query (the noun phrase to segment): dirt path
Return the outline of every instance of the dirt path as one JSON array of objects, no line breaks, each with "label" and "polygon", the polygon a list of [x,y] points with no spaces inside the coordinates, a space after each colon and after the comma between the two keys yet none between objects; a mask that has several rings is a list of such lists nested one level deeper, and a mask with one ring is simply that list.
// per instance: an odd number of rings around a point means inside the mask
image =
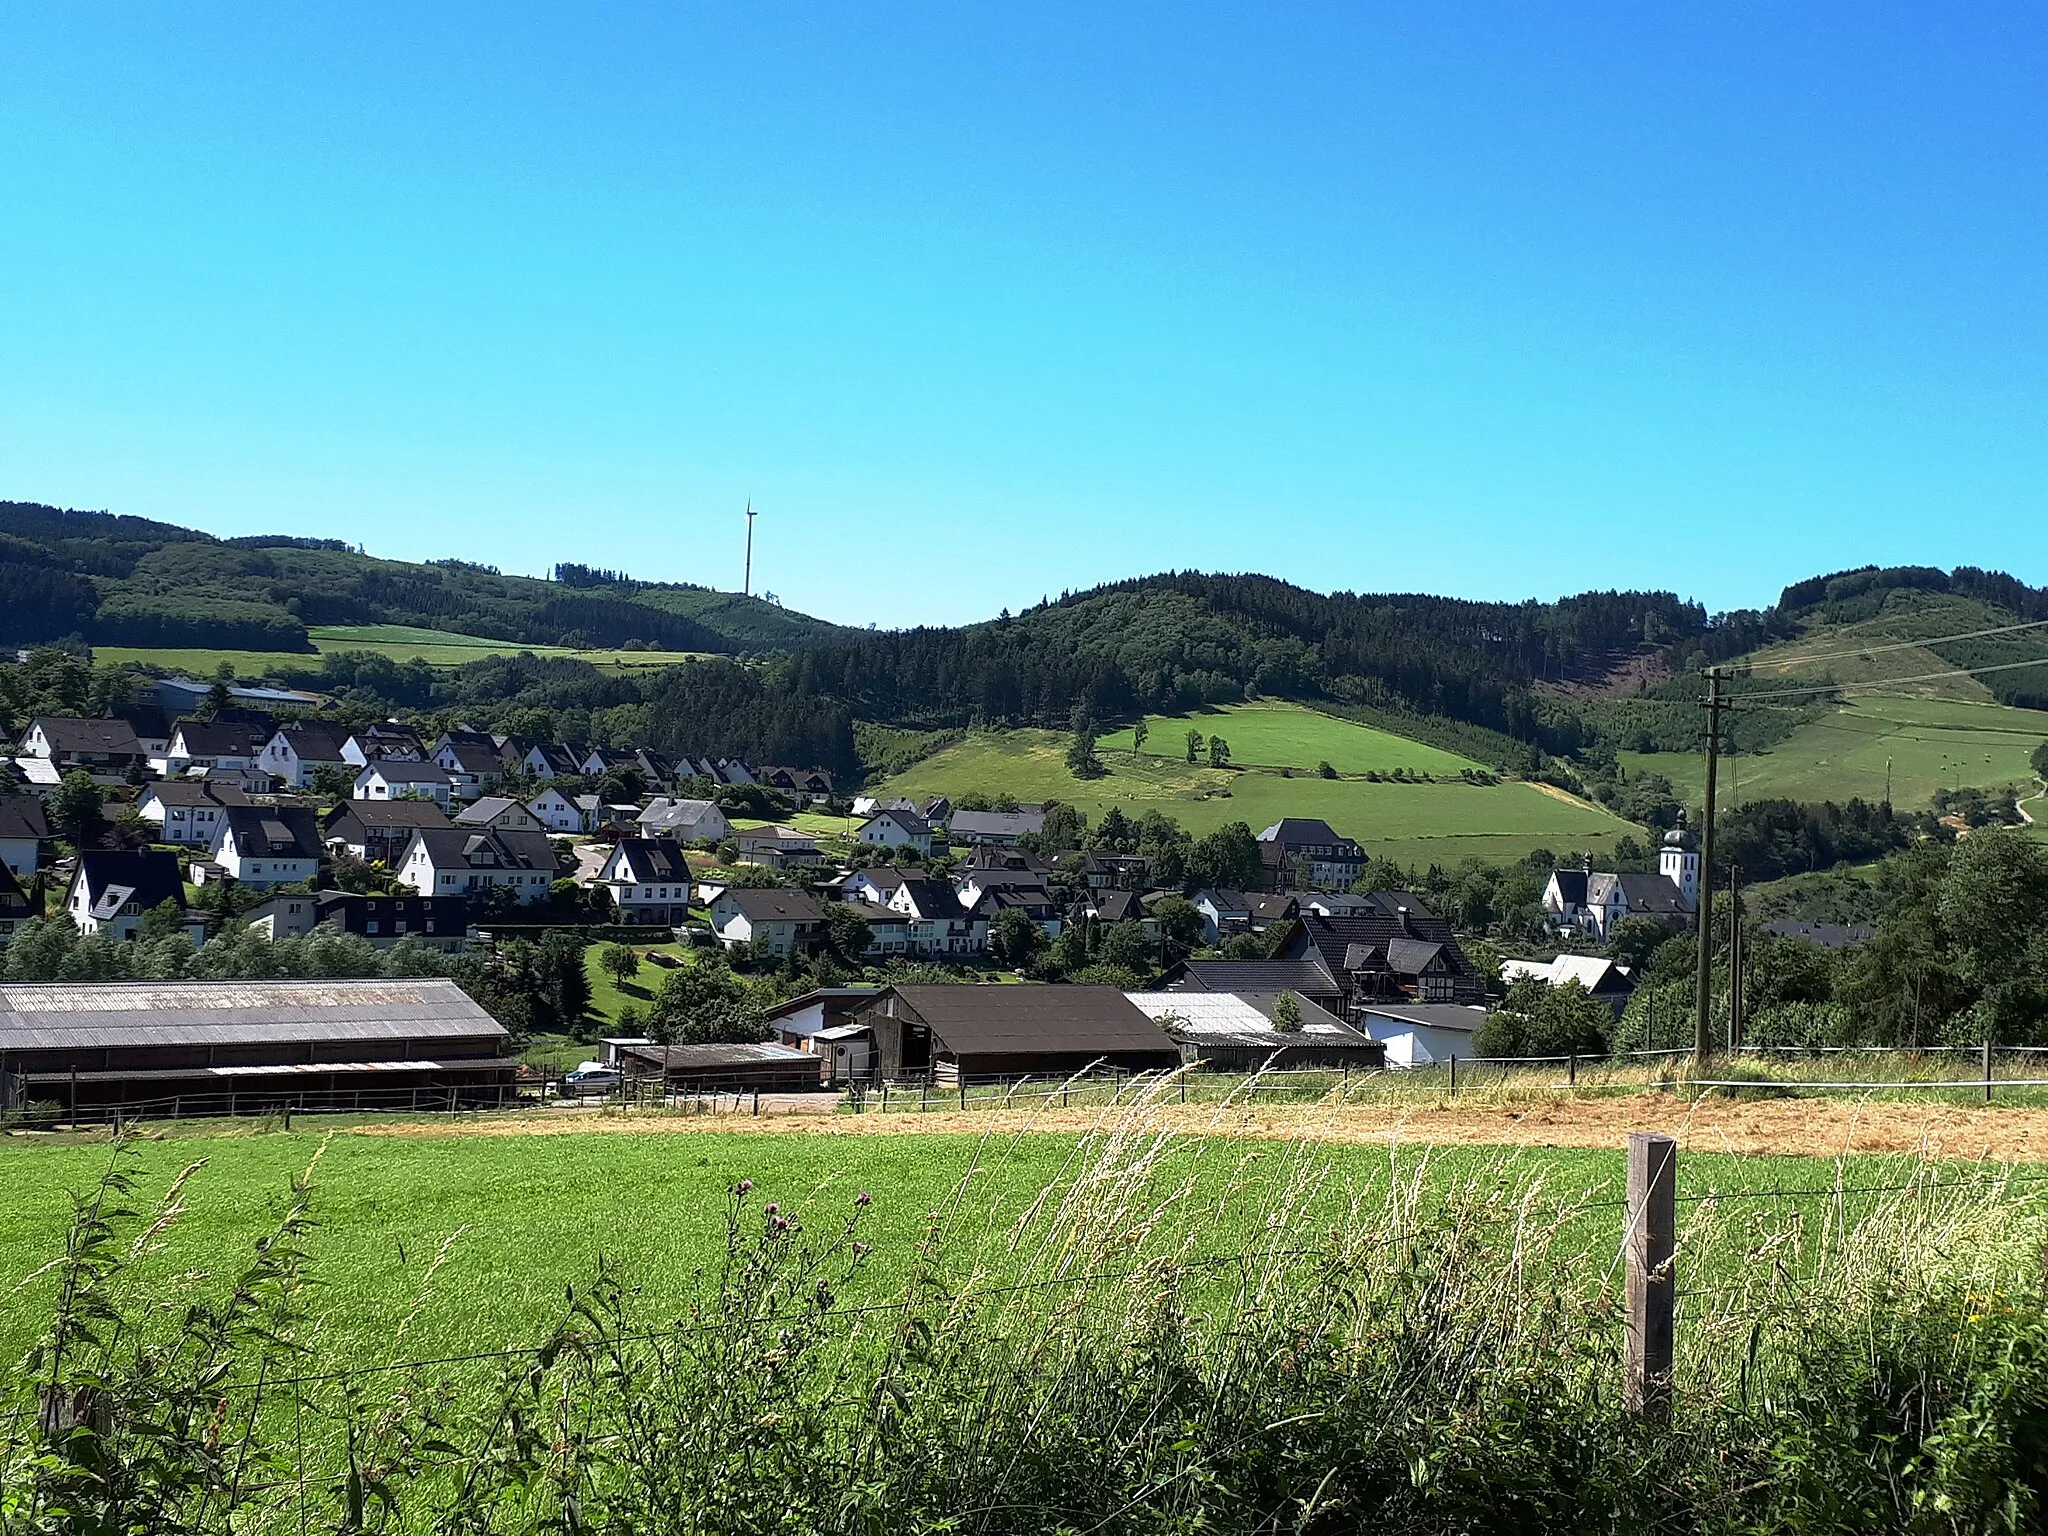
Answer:
[{"label": "dirt path", "polygon": [[[1664,1131],[1691,1150],[1762,1154],[1921,1153],[1953,1158],[2048,1162],[2048,1110],[1823,1099],[1687,1102],[1663,1093],[1628,1097],[1465,1107],[1306,1106],[1253,1108],[1165,1105],[1140,1111],[1146,1124],[1187,1134],[1287,1140],[1303,1137],[1337,1143],[1539,1146],[1596,1149],[1619,1149],[1630,1131]],[[425,1121],[359,1127],[347,1134],[400,1137],[720,1133],[894,1135],[1086,1131],[1110,1111],[1048,1109],[849,1116],[824,1114],[629,1115],[625,1114],[527,1115],[465,1123]]]}]

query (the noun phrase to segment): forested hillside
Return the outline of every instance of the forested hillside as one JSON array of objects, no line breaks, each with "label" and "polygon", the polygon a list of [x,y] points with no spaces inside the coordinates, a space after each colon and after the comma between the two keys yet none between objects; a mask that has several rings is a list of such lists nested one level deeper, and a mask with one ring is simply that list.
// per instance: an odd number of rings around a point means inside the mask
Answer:
[{"label": "forested hillside", "polygon": [[0,641],[23,644],[77,637],[92,643],[311,653],[308,625],[407,624],[529,644],[602,647],[643,644],[666,650],[741,653],[798,648],[852,632],[755,598],[562,566],[558,581],[503,575],[487,565],[452,559],[423,564],[377,559],[338,541],[272,535],[227,539],[142,519],[13,502],[0,503],[0,587],[9,597],[0,611]]}]

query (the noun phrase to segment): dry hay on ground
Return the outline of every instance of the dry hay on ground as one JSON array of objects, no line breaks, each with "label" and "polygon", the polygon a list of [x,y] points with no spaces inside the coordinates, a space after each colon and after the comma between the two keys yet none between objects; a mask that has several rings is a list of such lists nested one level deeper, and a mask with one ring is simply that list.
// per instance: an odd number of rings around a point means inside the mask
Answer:
[{"label": "dry hay on ground", "polygon": [[606,1133],[758,1132],[764,1134],[886,1135],[1086,1132],[1108,1115],[1140,1114],[1163,1131],[1274,1140],[1311,1139],[1336,1143],[1423,1144],[1614,1149],[1633,1131],[1665,1131],[1690,1150],[1761,1154],[1901,1153],[2002,1161],[2048,1161],[2048,1110],[1911,1104],[1838,1098],[1690,1101],[1657,1092],[1626,1097],[1494,1105],[1388,1106],[1323,1104],[1261,1107],[1161,1104],[1104,1109],[1002,1109],[851,1115],[822,1112],[833,1100],[818,1100],[819,1112],[689,1114],[666,1112],[539,1112],[471,1122],[425,1121],[361,1126],[353,1134],[405,1137],[488,1136]]}]

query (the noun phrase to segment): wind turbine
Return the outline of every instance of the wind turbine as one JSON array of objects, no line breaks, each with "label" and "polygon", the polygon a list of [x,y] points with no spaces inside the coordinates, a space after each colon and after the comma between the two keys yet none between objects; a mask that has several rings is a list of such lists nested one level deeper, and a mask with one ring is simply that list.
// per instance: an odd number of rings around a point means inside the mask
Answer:
[{"label": "wind turbine", "polygon": [[757,514],[752,508],[750,498],[746,506],[746,549],[743,576],[743,595],[750,595],[751,575],[751,551],[754,520]]}]

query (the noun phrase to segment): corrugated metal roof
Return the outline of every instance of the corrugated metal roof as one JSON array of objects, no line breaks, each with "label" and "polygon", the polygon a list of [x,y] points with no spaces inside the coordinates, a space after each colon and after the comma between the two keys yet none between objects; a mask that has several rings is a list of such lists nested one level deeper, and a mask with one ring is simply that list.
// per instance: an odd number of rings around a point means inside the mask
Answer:
[{"label": "corrugated metal roof", "polygon": [[327,1040],[367,1040],[504,1038],[505,1030],[452,982],[438,979],[406,980],[115,983],[111,984],[33,983],[0,985],[0,1052],[284,1043]]}]

